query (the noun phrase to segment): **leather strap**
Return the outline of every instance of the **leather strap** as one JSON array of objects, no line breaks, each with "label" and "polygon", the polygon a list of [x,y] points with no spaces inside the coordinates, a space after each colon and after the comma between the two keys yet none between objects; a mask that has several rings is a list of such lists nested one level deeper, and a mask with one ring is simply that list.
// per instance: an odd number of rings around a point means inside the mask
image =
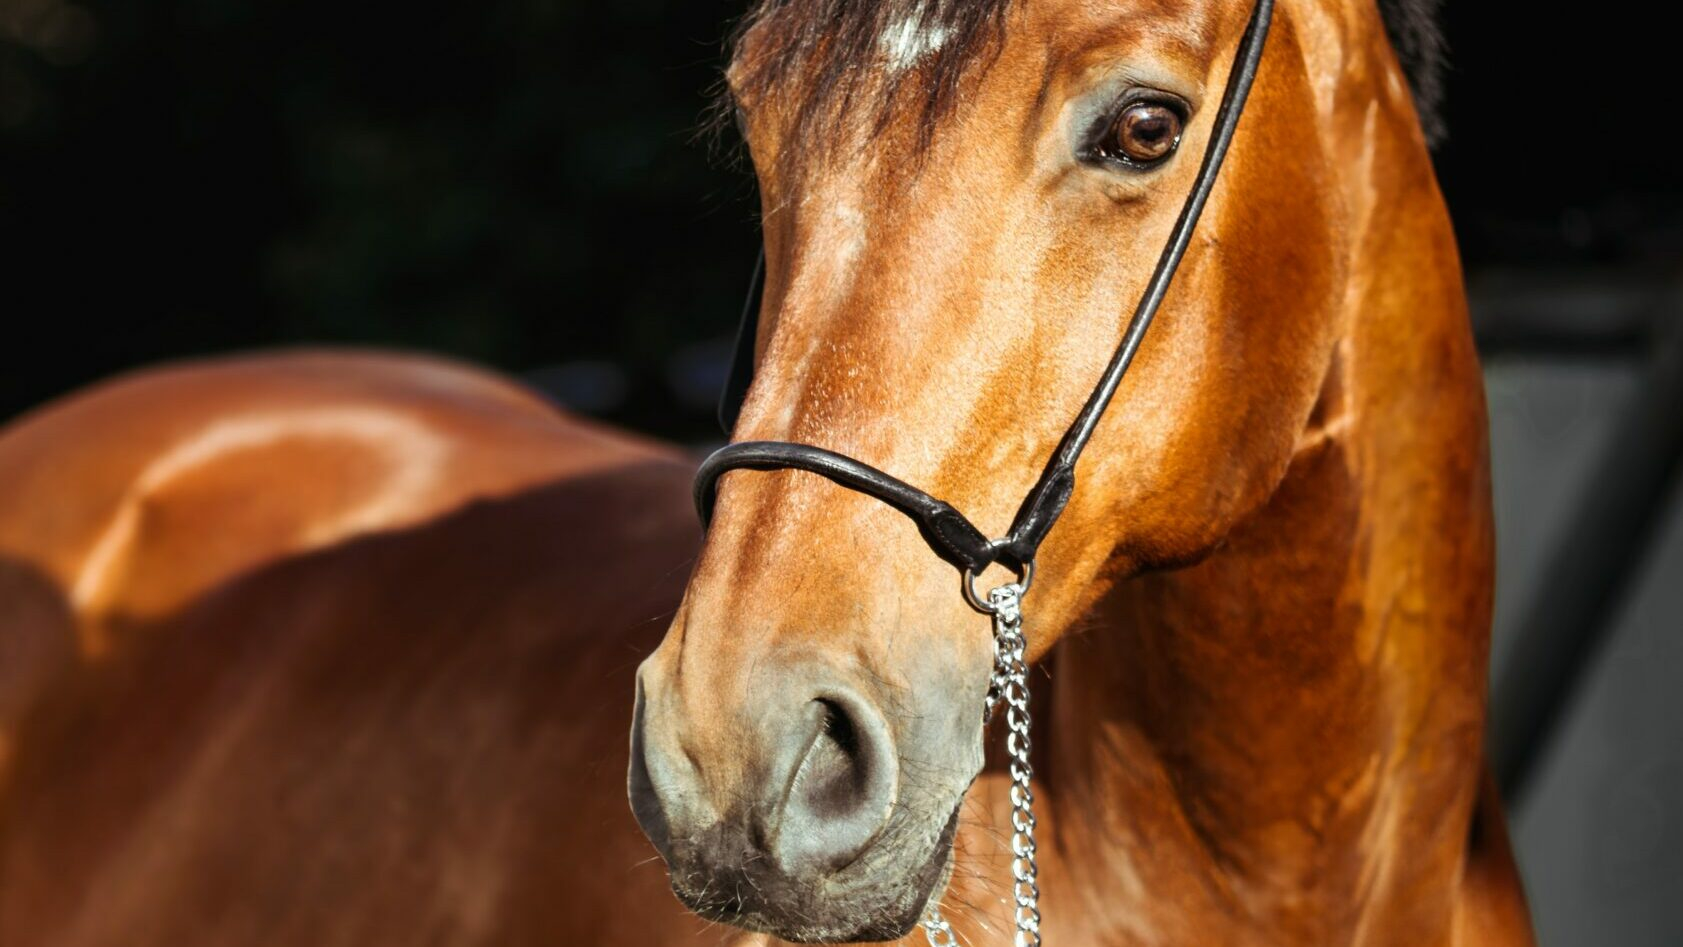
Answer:
[{"label": "leather strap", "polygon": [[912,518],[935,553],[960,568],[979,571],[1000,557],[995,545],[951,505],[867,464],[825,449],[794,443],[766,441],[750,441],[730,445],[708,456],[699,470],[694,485],[695,501],[703,523],[709,522],[716,497],[716,482],[723,473],[737,469],[769,470],[796,469],[818,474],[838,484],[878,499]]},{"label": "leather strap", "polygon": [[765,261],[765,254],[763,244],[757,257],[734,344],[725,385],[718,407],[718,420],[727,437],[733,431],[754,376],[758,329],[758,312],[762,302]]}]

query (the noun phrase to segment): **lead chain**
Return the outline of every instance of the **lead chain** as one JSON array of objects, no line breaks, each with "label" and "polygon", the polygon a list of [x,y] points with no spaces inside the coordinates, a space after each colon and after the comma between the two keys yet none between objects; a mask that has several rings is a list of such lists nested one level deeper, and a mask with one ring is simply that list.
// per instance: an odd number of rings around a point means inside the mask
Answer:
[{"label": "lead chain", "polygon": [[[989,720],[1000,702],[1006,704],[1006,741],[1011,779],[1012,867],[1015,935],[1014,947],[1041,947],[1033,795],[1030,786],[1033,773],[1030,761],[1032,720],[1030,712],[1024,637],[1020,605],[1024,587],[1014,582],[991,590],[988,597],[994,628],[994,667],[985,705],[984,720]],[[937,905],[930,904],[922,923],[930,947],[954,947],[959,941]]]}]

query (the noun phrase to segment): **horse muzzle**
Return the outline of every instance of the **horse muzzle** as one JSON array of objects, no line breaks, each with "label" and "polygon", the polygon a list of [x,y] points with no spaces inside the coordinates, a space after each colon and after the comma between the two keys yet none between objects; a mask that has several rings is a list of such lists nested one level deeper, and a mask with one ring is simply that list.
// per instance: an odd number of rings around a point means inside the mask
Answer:
[{"label": "horse muzzle", "polygon": [[[979,719],[954,764],[909,774],[902,759],[931,760],[921,752],[903,752],[902,740],[924,743],[916,727],[900,734],[869,692],[818,666],[778,668],[779,687],[764,689],[754,707],[730,707],[716,699],[699,706],[671,686],[657,655],[639,671],[628,792],[639,824],[668,864],[673,890],[685,905],[703,917],[798,942],[878,941],[894,939],[910,931],[948,870],[959,802],[981,763]],[[930,750],[954,756],[951,743]]]}]

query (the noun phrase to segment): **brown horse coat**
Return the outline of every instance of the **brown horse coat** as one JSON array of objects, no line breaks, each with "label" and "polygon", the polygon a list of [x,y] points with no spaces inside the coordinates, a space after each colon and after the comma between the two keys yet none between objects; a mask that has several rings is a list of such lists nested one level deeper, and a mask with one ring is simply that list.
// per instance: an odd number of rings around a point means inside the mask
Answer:
[{"label": "brown horse coat", "polygon": [[17,947],[648,943],[685,941],[704,924],[681,913],[626,808],[623,790],[632,672],[665,628],[698,538],[686,490],[692,463],[670,450],[563,417],[511,384],[443,362],[386,356],[287,355],[201,364],[116,381],[32,415],[0,434],[0,944]]},{"label": "brown horse coat", "polygon": [[[1282,0],[1233,149],[1162,312],[1083,459],[1073,500],[1042,548],[1025,619],[1040,697],[1035,740],[1044,931],[1052,944],[1528,944],[1532,940],[1495,800],[1485,787],[1482,739],[1493,564],[1483,399],[1454,242],[1410,93],[1373,0]],[[741,32],[729,77],[760,183],[768,259],[755,374],[734,437],[807,443],[852,456],[952,502],[983,530],[1000,535],[1101,371],[1190,186],[1251,4],[1242,0],[996,2],[998,30],[965,19],[962,7],[793,0],[763,3]],[[992,661],[986,627],[957,594],[957,575],[893,509],[804,472],[737,472],[724,477],[710,533],[669,637],[643,667],[631,796],[684,901],[712,917],[801,939],[864,939],[909,931],[929,897],[976,943],[1009,932],[1004,778],[983,764],[979,706]],[[1107,147],[1137,101],[1175,112],[1178,155],[1119,163]]]}]

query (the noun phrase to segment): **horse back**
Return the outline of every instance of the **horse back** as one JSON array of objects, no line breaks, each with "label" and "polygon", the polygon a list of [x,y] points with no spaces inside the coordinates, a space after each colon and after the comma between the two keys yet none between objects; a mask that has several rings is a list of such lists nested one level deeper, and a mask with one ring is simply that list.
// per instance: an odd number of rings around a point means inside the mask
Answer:
[{"label": "horse back", "polygon": [[0,942],[9,945],[552,943],[563,933],[611,942],[687,927],[622,799],[633,670],[666,628],[699,536],[686,498],[690,464],[676,452],[565,417],[515,385],[444,362],[388,355],[299,354],[190,365],[116,381],[24,418],[0,435]]}]

